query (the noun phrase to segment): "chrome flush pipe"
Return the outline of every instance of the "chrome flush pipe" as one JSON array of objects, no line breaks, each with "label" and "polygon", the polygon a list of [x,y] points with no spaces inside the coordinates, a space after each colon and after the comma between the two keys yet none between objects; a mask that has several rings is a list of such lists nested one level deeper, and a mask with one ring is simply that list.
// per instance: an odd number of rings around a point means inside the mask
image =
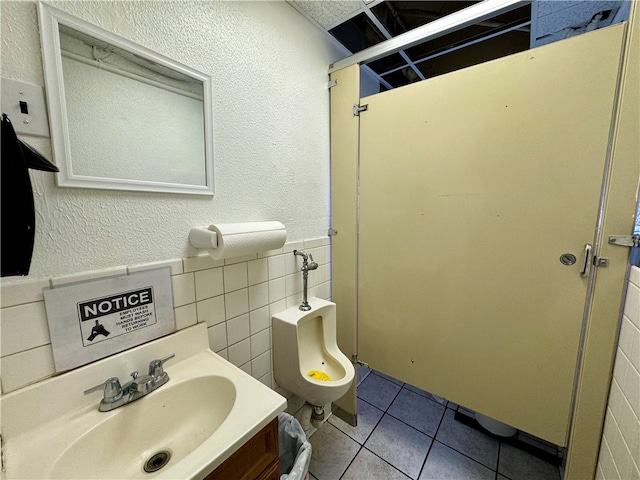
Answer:
[{"label": "chrome flush pipe", "polygon": [[302,303],[298,308],[303,311],[307,311],[311,310],[311,306],[309,305],[307,296],[308,282],[308,270],[314,270],[318,268],[318,264],[314,262],[311,254],[307,254],[303,252],[298,250],[293,251],[294,256],[301,256],[303,259],[303,264],[301,270],[303,273],[303,299]]}]

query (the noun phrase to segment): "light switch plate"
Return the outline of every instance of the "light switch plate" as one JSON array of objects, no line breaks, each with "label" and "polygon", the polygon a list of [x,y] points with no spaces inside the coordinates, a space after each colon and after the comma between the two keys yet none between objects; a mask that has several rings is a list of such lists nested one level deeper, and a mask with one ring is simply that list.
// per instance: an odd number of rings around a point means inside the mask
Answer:
[{"label": "light switch plate", "polygon": [[[27,83],[10,79],[3,78],[0,79],[0,95],[2,112],[8,115],[17,134],[21,134],[46,137],[50,137],[44,90],[42,86]],[[27,113],[21,112],[21,102],[23,102],[22,109],[26,109]]]}]

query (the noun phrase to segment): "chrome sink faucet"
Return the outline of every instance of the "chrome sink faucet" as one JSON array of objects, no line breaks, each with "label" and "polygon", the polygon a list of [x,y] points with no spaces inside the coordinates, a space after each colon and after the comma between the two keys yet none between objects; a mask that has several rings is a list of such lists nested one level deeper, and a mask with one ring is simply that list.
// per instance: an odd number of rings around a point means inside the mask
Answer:
[{"label": "chrome sink faucet", "polygon": [[149,363],[148,374],[140,376],[137,370],[131,373],[132,380],[121,386],[118,377],[111,377],[104,382],[83,392],[85,395],[101,389],[103,389],[103,397],[99,406],[99,411],[105,412],[110,411],[139,399],[155,390],[165,384],[170,378],[163,368],[164,363],[175,356],[175,354],[171,354],[165,357],[153,360]]}]

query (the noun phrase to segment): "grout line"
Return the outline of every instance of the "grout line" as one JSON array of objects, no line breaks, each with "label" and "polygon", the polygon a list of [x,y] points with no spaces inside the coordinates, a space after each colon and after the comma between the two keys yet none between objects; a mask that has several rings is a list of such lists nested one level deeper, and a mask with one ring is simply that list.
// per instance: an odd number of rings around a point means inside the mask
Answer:
[{"label": "grout line", "polygon": [[[364,445],[359,445],[359,449],[358,450],[354,456],[348,464],[345,469],[340,476],[339,479],[342,479],[353,463],[364,447],[362,446]],[[347,437],[352,440],[354,440],[350,437]],[[337,429],[343,433],[342,430]]]},{"label": "grout line", "polygon": [[446,405],[443,411],[442,415],[434,433],[431,444],[428,449],[427,454],[424,461],[419,473],[418,478],[421,476],[428,460],[432,449],[436,441],[436,437],[442,423],[446,414],[447,409]]},{"label": "grout line", "polygon": [[450,445],[447,444],[442,441],[438,440],[434,440],[437,442],[448,448],[465,457],[471,460],[477,464],[492,471],[497,473],[496,470],[495,470],[483,463],[463,452]]},{"label": "grout line", "polygon": [[[346,467],[344,471],[340,476],[339,479],[342,479],[359,454],[364,450],[372,454],[381,460],[389,465],[396,470],[409,479],[411,478],[404,472],[397,467],[364,446],[364,443],[361,444],[339,428],[337,426],[327,422],[339,432],[346,436],[349,440],[353,441],[359,445],[359,449],[351,460]],[[375,430],[375,426],[371,431]],[[314,474],[310,470],[309,473]],[[378,425],[379,421],[375,424]],[[371,434],[367,437],[368,439]]]},{"label": "grout line", "polygon": [[[388,410],[399,395],[404,387],[404,383],[385,410],[383,410],[360,397],[356,398],[370,405],[376,409],[382,412],[382,414],[361,445],[361,448],[358,452],[359,454],[363,447],[364,448],[371,453],[381,460],[388,464],[396,470],[403,474],[408,478],[412,478],[411,477],[394,465],[378,455],[374,452],[365,447],[366,442],[369,440],[380,424],[385,415],[387,415]],[[420,431],[413,427],[398,419],[402,423],[409,426],[417,431]],[[358,443],[358,441],[352,438],[347,434],[347,436]],[[367,376],[372,372],[375,373],[372,369]],[[392,418],[396,418],[391,415],[389,414]],[[398,385],[394,383],[390,382],[396,385]],[[353,462],[353,458],[352,461],[350,464]]]},{"label": "grout line", "polygon": [[[432,436],[420,430],[414,426],[406,422],[390,413],[385,412],[385,415],[387,415],[394,419],[415,430],[423,435],[425,435],[433,440],[435,440],[435,434]],[[444,415],[445,411],[444,413],[443,411],[443,417]]]},{"label": "grout line", "polygon": [[371,369],[371,373],[375,374],[376,376],[393,384],[402,388],[407,384],[403,382],[398,383],[394,381],[389,379],[390,378],[394,378],[389,376],[383,376],[385,375],[373,369]]},{"label": "grout line", "polygon": [[388,414],[394,418],[391,414],[388,413],[389,410],[391,406],[395,401],[398,397],[404,386],[404,384],[402,385],[398,391],[387,407],[384,412],[386,414]]},{"label": "grout line", "polygon": [[374,452],[363,446],[362,445],[362,449],[366,450],[373,455],[390,466],[401,474],[408,479],[411,479],[411,477],[401,470],[396,466],[391,463],[378,455]]},{"label": "grout line", "polygon": [[[383,410],[378,407],[365,399],[358,397],[356,398],[370,405],[378,410],[383,412],[383,414],[378,421],[374,427],[365,441],[366,442],[377,427],[384,416],[387,415],[420,433],[427,436],[433,440],[435,440],[435,433],[433,437],[432,436],[420,430],[419,429],[388,412],[391,406],[400,394],[404,388],[404,385],[394,397],[387,408]],[[436,402],[433,402],[444,407],[445,409],[441,418],[439,423],[441,423],[445,413],[446,413],[446,407]],[[412,392],[408,388],[407,391]],[[394,383],[394,385],[398,385]]]},{"label": "grout line", "polygon": [[[433,446],[433,443],[437,442],[442,445],[465,457],[482,466],[490,470],[495,472],[497,478],[497,470],[495,470],[474,458],[452,446],[448,444],[443,441],[436,439],[437,434],[443,422],[446,415],[446,409],[445,409],[435,434],[434,433],[433,442],[428,452],[429,454]],[[455,408],[451,408],[454,412],[458,412],[460,405]],[[428,457],[428,453],[426,458],[425,459],[425,464],[423,465],[423,469]]]},{"label": "grout line", "polygon": [[[5,359],[13,356],[28,352],[52,345],[51,342],[40,345],[34,347],[30,347],[24,350],[22,350],[9,354],[0,356],[1,359]],[[54,373],[52,375],[56,373],[54,371]],[[21,388],[23,387],[18,387]]]},{"label": "grout line", "polygon": [[[431,439],[431,443],[425,457],[425,463],[432,445],[435,440],[435,435],[432,437],[423,432],[411,425],[392,415],[388,411],[405,387],[406,383],[403,382],[403,384],[387,407],[383,412],[383,414],[369,434],[362,445],[365,449],[365,444],[378,427],[385,415],[388,415],[394,419]],[[367,450],[400,472],[408,478],[412,478],[411,477],[394,465],[367,448]],[[359,397],[357,398],[371,405],[377,409],[382,411],[381,409],[367,401]],[[418,479],[424,466],[424,462],[418,474]],[[444,412],[446,412],[446,406],[440,421],[441,422],[444,417]],[[389,382],[397,386],[400,386],[393,382]],[[377,376],[384,379],[385,378],[379,375]],[[376,373],[373,369],[372,373]],[[407,391],[411,391],[408,388]]]},{"label": "grout line", "polygon": [[363,399],[359,397],[356,398],[370,405],[376,409],[382,412],[382,414],[373,427],[367,436],[363,441],[361,445],[364,446],[380,423],[385,414],[386,413],[379,408]]}]

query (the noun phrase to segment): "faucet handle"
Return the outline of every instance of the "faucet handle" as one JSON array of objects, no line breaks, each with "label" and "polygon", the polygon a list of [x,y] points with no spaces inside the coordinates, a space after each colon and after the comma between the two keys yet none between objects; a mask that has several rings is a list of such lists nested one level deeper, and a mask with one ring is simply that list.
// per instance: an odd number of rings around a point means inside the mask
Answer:
[{"label": "faucet handle", "polygon": [[166,356],[159,359],[152,360],[149,364],[149,369],[148,374],[153,377],[157,379],[166,376],[166,372],[164,372],[163,368],[163,364],[170,359],[175,357],[175,353]]},{"label": "faucet handle", "polygon": [[117,400],[123,396],[123,391],[120,383],[118,377],[111,377],[104,382],[89,389],[82,392],[86,395],[93,392],[103,389],[103,402],[113,402]]},{"label": "faucet handle", "polygon": [[319,265],[313,259],[312,254],[308,254],[308,255],[310,262],[308,265],[308,269],[310,270],[314,270],[318,268]]}]

